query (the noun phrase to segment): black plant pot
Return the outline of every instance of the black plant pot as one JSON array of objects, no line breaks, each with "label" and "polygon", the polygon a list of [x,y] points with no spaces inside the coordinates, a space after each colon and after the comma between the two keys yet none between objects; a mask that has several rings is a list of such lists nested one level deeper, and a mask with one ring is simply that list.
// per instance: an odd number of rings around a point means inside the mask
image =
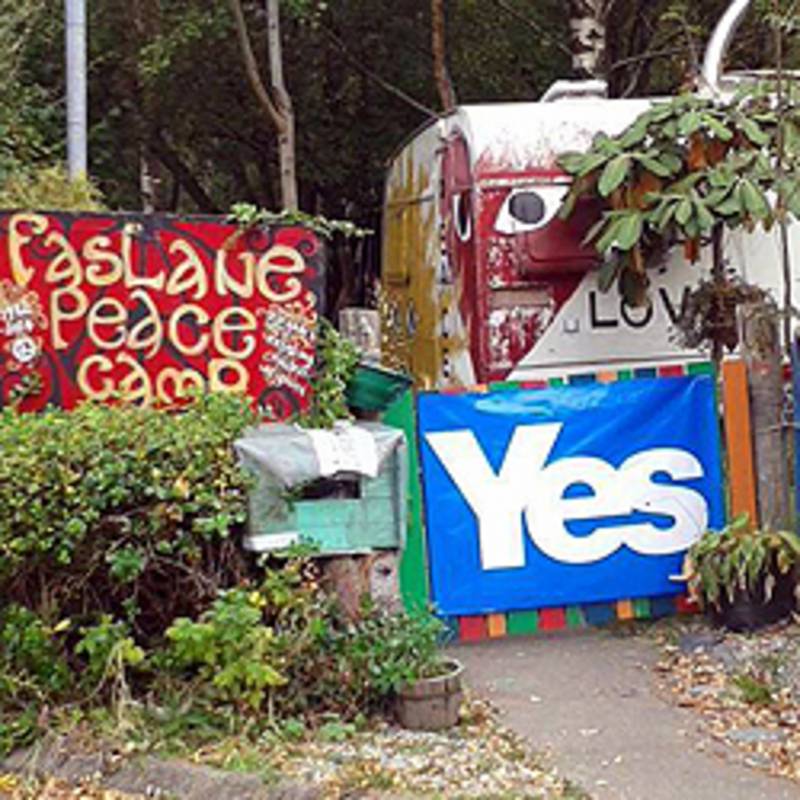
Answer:
[{"label": "black plant pot", "polygon": [[769,601],[765,601],[764,580],[760,581],[754,590],[737,589],[731,602],[726,591],[722,591],[718,608],[712,605],[708,605],[708,614],[713,623],[735,632],[752,631],[788,617],[796,608],[795,588],[798,577],[793,569],[784,574],[774,570],[775,585]]}]

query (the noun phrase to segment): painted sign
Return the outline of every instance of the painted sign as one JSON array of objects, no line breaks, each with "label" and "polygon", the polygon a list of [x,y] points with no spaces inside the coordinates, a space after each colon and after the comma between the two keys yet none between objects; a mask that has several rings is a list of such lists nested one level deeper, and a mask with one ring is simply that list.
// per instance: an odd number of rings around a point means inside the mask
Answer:
[{"label": "painted sign", "polygon": [[68,408],[85,399],[106,401],[121,398],[140,403],[173,403],[192,389],[245,392],[278,417],[285,417],[305,404],[314,352],[322,267],[322,247],[314,232],[298,227],[244,230],[212,218],[181,219],[149,216],[11,212],[0,215],[0,407],[15,400],[25,409],[38,409],[49,403]]},{"label": "painted sign", "polygon": [[680,593],[684,587],[668,579],[681,571],[682,553],[708,528],[721,527],[723,515],[718,427],[712,378],[698,376],[474,394],[454,395],[422,394],[418,408],[432,594],[436,606],[445,615],[475,614]]}]

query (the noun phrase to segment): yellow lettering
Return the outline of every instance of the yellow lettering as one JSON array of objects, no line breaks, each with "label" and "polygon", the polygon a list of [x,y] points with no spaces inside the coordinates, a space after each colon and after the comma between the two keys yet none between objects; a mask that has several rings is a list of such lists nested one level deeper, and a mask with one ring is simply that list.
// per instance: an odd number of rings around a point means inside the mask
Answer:
[{"label": "yellow lettering", "polygon": [[[72,286],[66,286],[54,290],[50,296],[51,339],[53,348],[57,350],[65,349],[69,343],[62,335],[61,327],[63,323],[82,319],[88,307],[88,301],[85,294],[79,288]],[[71,298],[74,303],[74,307],[70,309],[63,304],[62,299]]]},{"label": "yellow lettering", "polygon": [[90,369],[96,365],[98,373],[109,373],[112,368],[112,362],[103,354],[94,354],[82,360],[79,366],[77,379],[78,387],[84,396],[100,401],[108,399],[112,395],[114,388],[114,383],[112,379],[104,377],[99,388],[91,384],[89,373]]},{"label": "yellow lettering", "polygon": [[96,287],[108,286],[121,281],[124,274],[124,265],[122,257],[112,249],[112,241],[110,237],[103,235],[98,235],[88,239],[83,248],[82,254],[87,263],[85,272],[87,282]]},{"label": "yellow lettering", "polygon": [[137,275],[134,271],[134,262],[142,260],[141,268],[143,273],[147,270],[147,248],[141,246],[137,252],[134,246],[134,242],[141,230],[141,225],[134,223],[128,223],[123,227],[122,242],[122,256],[124,267],[124,278],[126,288],[135,288],[139,287],[158,291],[162,290],[165,282],[165,274],[162,270],[157,275],[149,276],[145,274]]},{"label": "yellow lettering", "polygon": [[[90,339],[95,346],[101,349],[116,349],[122,347],[126,338],[126,332],[125,327],[127,322],[128,314],[123,304],[118,299],[106,297],[97,301],[90,309],[87,320],[87,332]],[[112,339],[103,339],[97,329],[104,326],[115,326],[115,332]]]},{"label": "yellow lettering", "polygon": [[[237,335],[229,347],[224,336],[229,333],[235,334],[257,330],[257,323],[255,315],[246,308],[230,307],[225,309],[215,318],[212,329],[214,345],[217,352],[226,358],[244,360],[252,354],[256,346],[255,337],[251,334],[247,334],[241,337],[241,344],[238,349],[234,349],[239,339]],[[233,318],[238,316],[242,320],[237,322]]]},{"label": "yellow lettering", "polygon": [[183,260],[175,267],[168,280],[166,289],[167,295],[176,295],[194,288],[193,300],[202,300],[208,292],[209,286],[207,271],[196,251],[189,243],[181,239],[177,239],[170,244],[169,251],[170,256],[177,254],[183,256]]},{"label": "yellow lettering", "polygon": [[195,344],[187,344],[181,339],[179,325],[183,317],[193,316],[197,323],[197,327],[208,325],[210,318],[206,311],[201,307],[189,304],[180,307],[170,316],[168,327],[168,338],[171,344],[182,354],[186,356],[196,356],[208,349],[209,339],[209,333],[204,333],[198,336]]},{"label": "yellow lettering", "polygon": [[132,357],[127,352],[122,352],[118,357],[118,363],[130,366],[130,372],[121,379],[118,387],[124,398],[130,402],[141,402],[146,405],[150,403],[153,397],[151,380],[146,370]]},{"label": "yellow lettering", "polygon": [[243,268],[244,276],[242,281],[237,280],[229,271],[228,258],[228,252],[221,248],[217,253],[215,265],[215,292],[222,296],[226,295],[230,292],[234,295],[246,299],[252,297],[254,289],[255,257],[253,253],[247,252],[239,254],[238,259]]},{"label": "yellow lettering", "polygon": [[58,283],[65,280],[68,286],[76,287],[83,281],[83,272],[79,257],[69,240],[59,231],[51,231],[43,242],[46,249],[57,245],[61,252],[53,258],[49,264],[44,279],[49,283]]},{"label": "yellow lettering", "polygon": [[285,290],[279,291],[271,287],[268,278],[270,274],[289,275],[304,273],[305,265],[301,255],[297,250],[283,245],[276,245],[268,250],[260,259],[256,271],[256,278],[259,291],[266,300],[277,303],[288,302],[299,297],[302,291],[302,284],[300,280],[294,277],[287,278],[283,284]]},{"label": "yellow lettering", "polygon": [[[37,235],[42,235],[48,228],[48,218],[42,215],[30,213],[19,213],[13,215],[9,222],[8,247],[12,278],[16,284],[27,287],[35,271],[25,265],[21,250]],[[23,224],[30,224],[30,233],[22,233],[20,229]]]},{"label": "yellow lettering", "polygon": [[[247,393],[249,381],[249,372],[240,362],[223,359],[211,359],[208,369],[209,377],[209,391],[217,392]],[[234,376],[235,380],[231,382],[225,380],[226,374]]]},{"label": "yellow lettering", "polygon": [[131,300],[140,300],[145,307],[146,311],[145,315],[139,319],[130,331],[127,343],[128,347],[133,350],[146,350],[145,357],[151,359],[160,348],[164,337],[163,324],[159,312],[149,294],[141,289],[137,289],[131,293]]},{"label": "yellow lettering", "polygon": [[[180,370],[173,367],[167,367],[160,371],[156,378],[156,395],[159,400],[166,403],[188,396],[191,391],[198,389],[202,391],[205,387],[205,380],[199,372],[191,369]],[[174,388],[174,392],[170,393],[167,386],[171,383]]]}]

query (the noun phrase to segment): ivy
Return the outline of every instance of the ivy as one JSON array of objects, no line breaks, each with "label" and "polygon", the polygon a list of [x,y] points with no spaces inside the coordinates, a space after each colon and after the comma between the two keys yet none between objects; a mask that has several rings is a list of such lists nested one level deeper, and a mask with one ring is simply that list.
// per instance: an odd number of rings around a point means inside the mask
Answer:
[{"label": "ivy", "polygon": [[358,350],[353,343],[341,336],[331,323],[321,318],[317,342],[317,360],[315,374],[311,384],[312,394],[310,407],[297,421],[305,428],[331,428],[339,420],[350,420],[352,416],[348,407],[346,394],[347,386],[353,376],[359,360]]},{"label": "ivy", "polygon": [[321,215],[314,215],[298,210],[284,210],[280,212],[272,212],[249,203],[237,203],[232,206],[228,216],[229,221],[246,228],[258,226],[272,226],[276,225],[291,226],[296,225],[310,229],[327,239],[331,239],[337,234],[349,238],[361,238],[371,235],[373,231],[359,227],[350,221],[338,220],[331,220]]}]

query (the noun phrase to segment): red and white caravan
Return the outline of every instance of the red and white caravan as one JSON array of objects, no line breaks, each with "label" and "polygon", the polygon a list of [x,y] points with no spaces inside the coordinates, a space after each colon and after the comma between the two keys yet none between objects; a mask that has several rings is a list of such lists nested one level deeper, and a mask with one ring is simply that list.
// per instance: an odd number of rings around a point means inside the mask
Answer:
[{"label": "red and white caravan", "polygon": [[[559,154],[587,149],[596,133],[618,134],[654,101],[648,99],[624,100],[599,97],[597,82],[558,82],[539,102],[465,105],[417,132],[397,153],[387,175],[383,237],[383,282],[394,315],[395,343],[405,340],[407,365],[422,386],[470,385],[498,380],[532,380],[556,374],[686,362],[704,355],[683,349],[675,342],[674,325],[687,290],[708,272],[708,260],[691,265],[676,250],[661,269],[651,272],[651,305],[637,309],[626,304],[615,288],[605,294],[598,289],[596,253],[581,243],[598,210],[586,203],[566,222],[557,213],[571,180],[557,165]],[[770,289],[777,299],[783,294],[777,233],[758,233],[727,236],[726,258],[744,279]],[[707,49],[704,73],[710,89],[723,92],[735,77],[718,75],[722,55],[750,0],[735,0],[721,20]],[[790,231],[792,251],[800,245],[798,225]]]}]

